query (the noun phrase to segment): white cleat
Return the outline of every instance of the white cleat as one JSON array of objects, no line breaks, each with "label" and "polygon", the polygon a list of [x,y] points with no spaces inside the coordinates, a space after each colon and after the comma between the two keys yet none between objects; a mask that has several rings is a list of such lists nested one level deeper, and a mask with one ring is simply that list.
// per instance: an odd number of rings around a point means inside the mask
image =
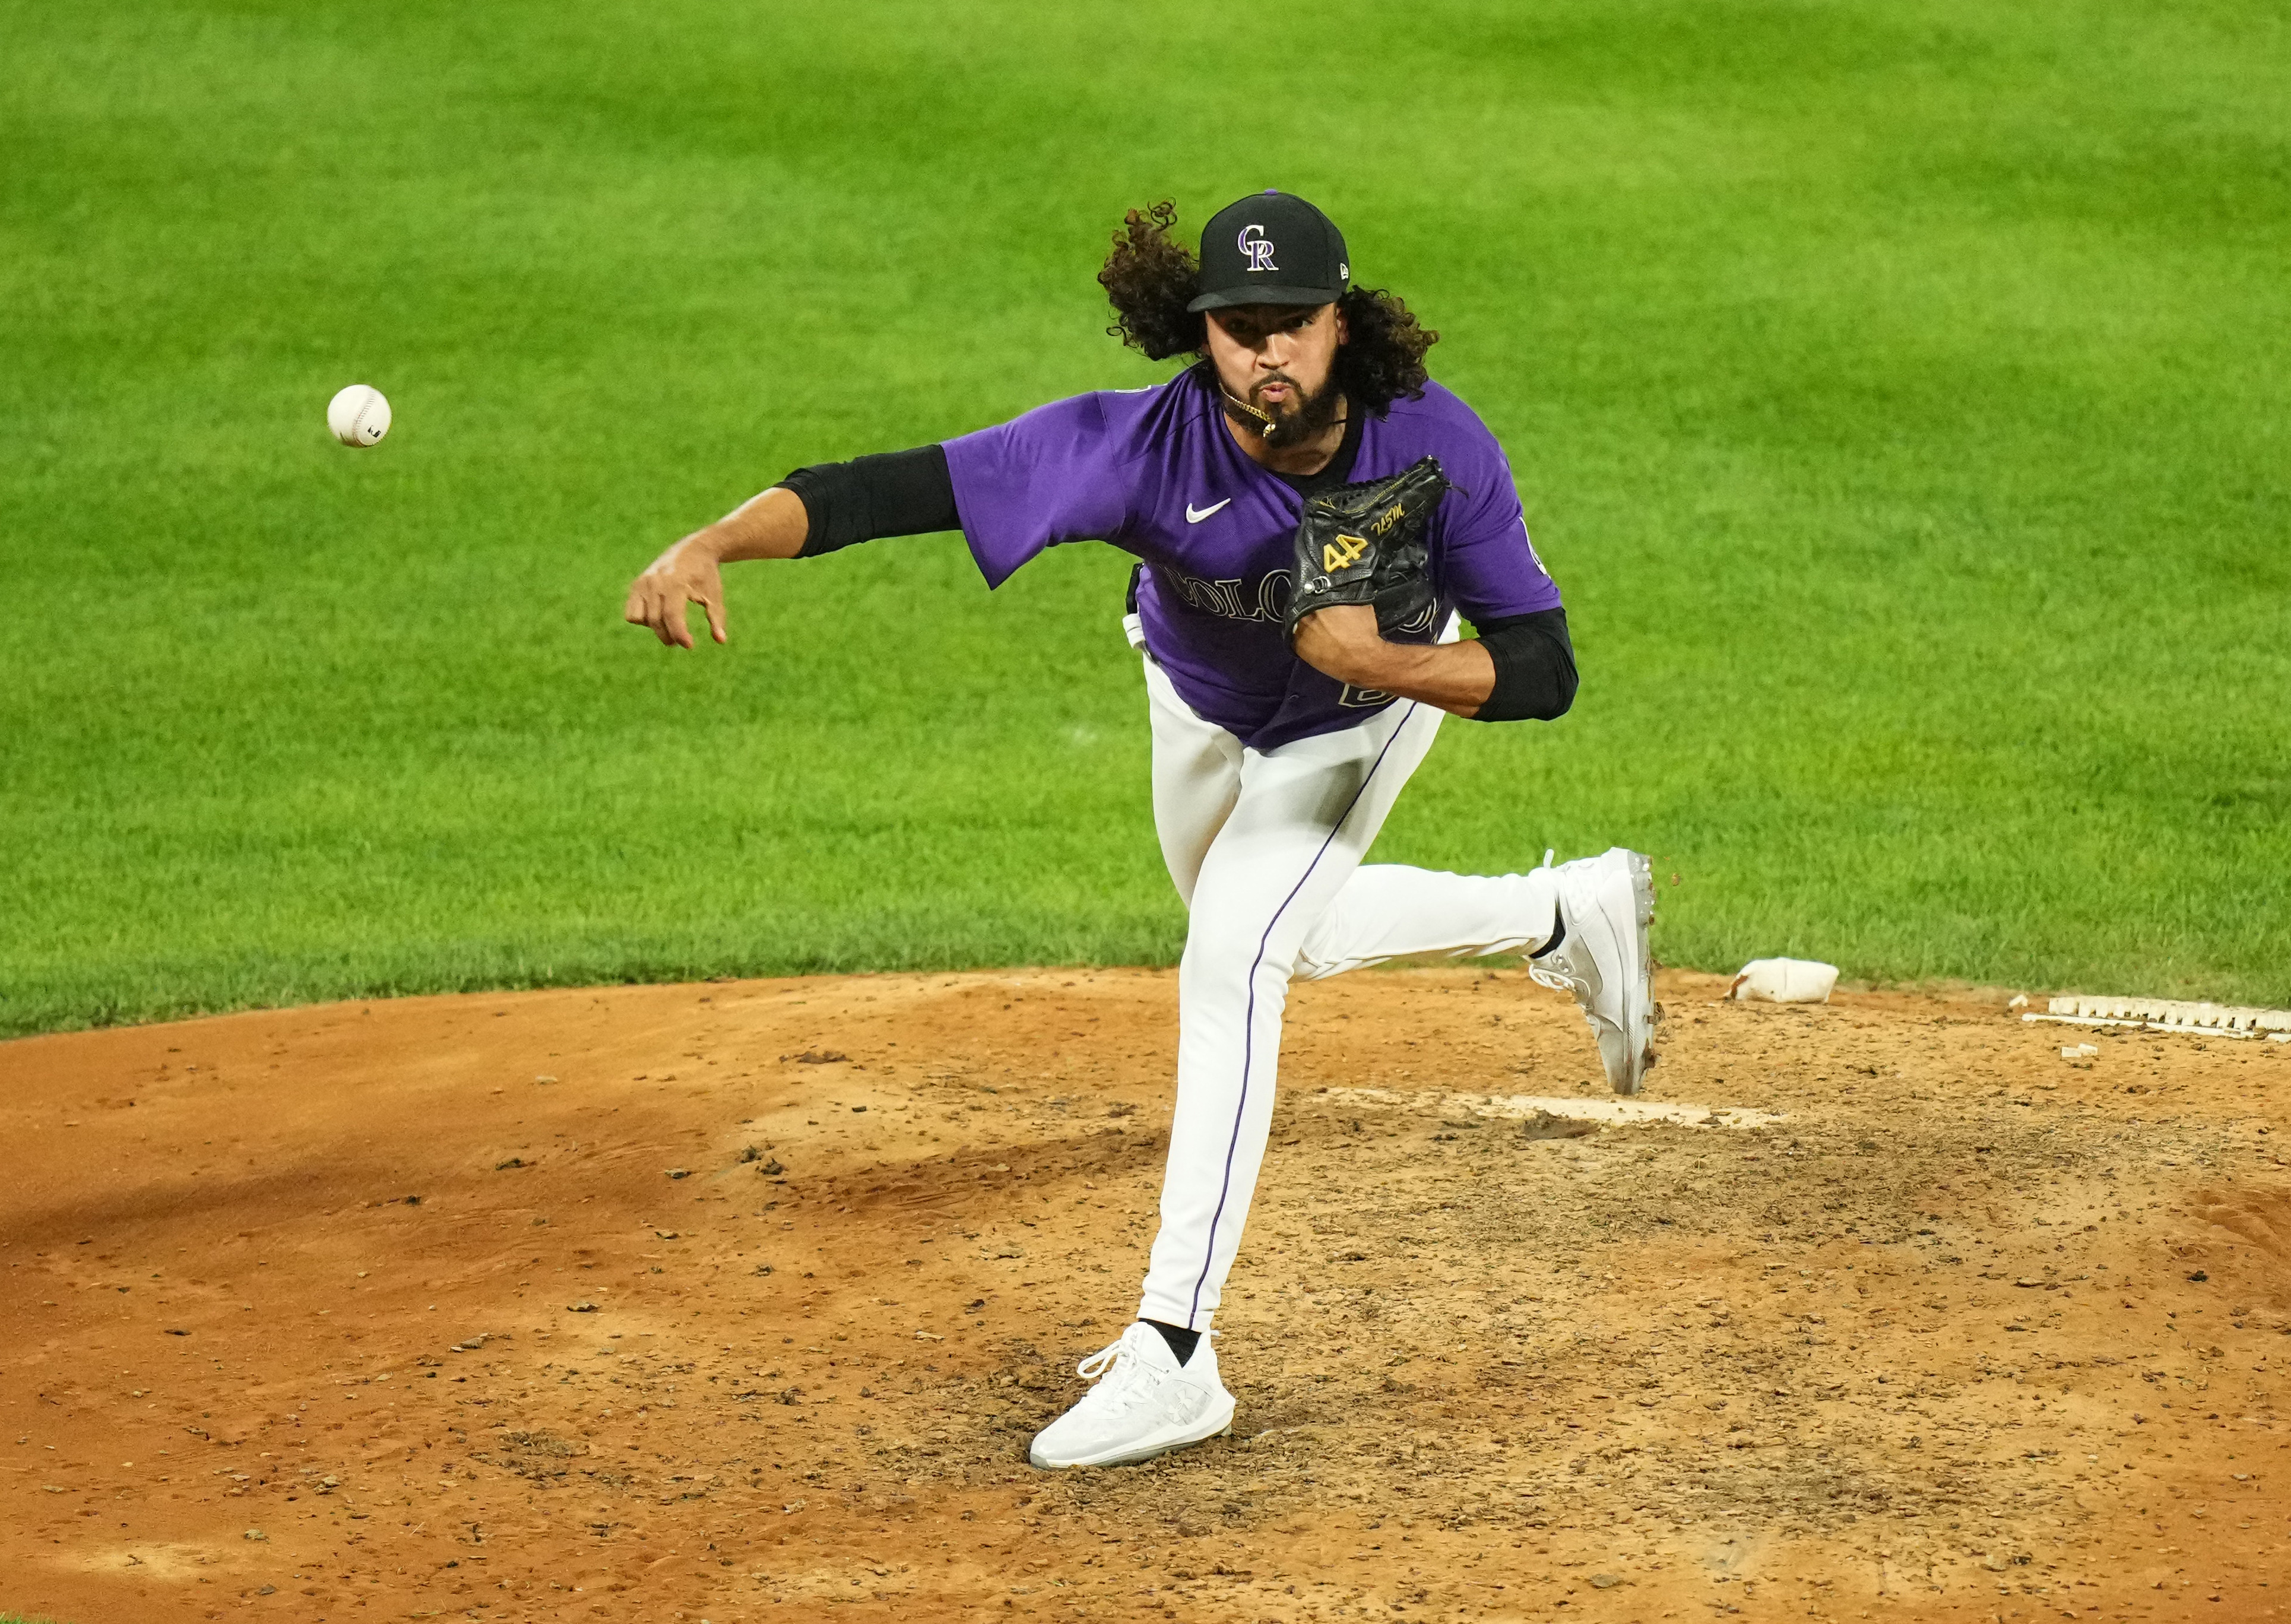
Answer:
[{"label": "white cleat", "polygon": [[1236,1403],[1221,1384],[1210,1335],[1203,1333],[1188,1364],[1180,1367],[1159,1331],[1141,1321],[1131,1323],[1118,1341],[1081,1363],[1076,1372],[1097,1382],[1081,1399],[1034,1438],[1029,1455],[1031,1465],[1046,1469],[1125,1464],[1144,1460],[1229,1430]]},{"label": "white cleat", "polygon": [[1652,1000],[1648,932],[1655,907],[1650,859],[1644,855],[1617,847],[1596,857],[1580,859],[1555,867],[1558,916],[1564,928],[1560,945],[1530,961],[1530,975],[1540,984],[1572,993],[1596,1037],[1608,1081],[1616,1095],[1636,1095],[1654,1058],[1651,1047],[1656,1011]]}]

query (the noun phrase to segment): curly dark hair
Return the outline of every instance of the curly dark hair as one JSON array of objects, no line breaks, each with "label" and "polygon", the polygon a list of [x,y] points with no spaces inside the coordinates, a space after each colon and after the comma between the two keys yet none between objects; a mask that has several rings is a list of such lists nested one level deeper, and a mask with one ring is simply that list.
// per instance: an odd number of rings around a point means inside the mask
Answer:
[{"label": "curly dark hair", "polygon": [[[1108,333],[1153,359],[1200,355],[1205,343],[1204,316],[1185,308],[1199,291],[1199,267],[1194,253],[1170,236],[1177,214],[1173,202],[1165,200],[1143,210],[1129,210],[1098,277],[1117,317]],[[1346,397],[1379,415],[1398,398],[1419,398],[1428,377],[1424,357],[1439,334],[1421,326],[1400,297],[1384,290],[1354,286],[1337,301],[1347,328],[1347,341],[1337,352],[1335,380]]]}]

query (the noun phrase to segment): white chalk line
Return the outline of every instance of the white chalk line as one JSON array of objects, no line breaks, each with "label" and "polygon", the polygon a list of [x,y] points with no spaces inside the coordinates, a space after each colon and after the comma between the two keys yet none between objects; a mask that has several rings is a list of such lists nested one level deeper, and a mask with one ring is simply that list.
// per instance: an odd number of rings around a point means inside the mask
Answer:
[{"label": "white chalk line", "polygon": [[1755,1129],[1787,1121],[1786,1114],[1743,1107],[1715,1107],[1684,1102],[1572,1097],[1504,1096],[1428,1090],[1407,1092],[1371,1088],[1334,1088],[1311,1097],[1315,1101],[1424,1110],[1461,1110],[1480,1117],[1524,1120],[1537,1115],[1620,1126],[1661,1124],[1729,1129]]}]

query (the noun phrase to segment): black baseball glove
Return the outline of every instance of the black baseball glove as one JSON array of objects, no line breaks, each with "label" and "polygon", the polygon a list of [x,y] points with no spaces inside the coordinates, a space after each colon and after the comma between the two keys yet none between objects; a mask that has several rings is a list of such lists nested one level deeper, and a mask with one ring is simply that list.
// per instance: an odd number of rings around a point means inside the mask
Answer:
[{"label": "black baseball glove", "polygon": [[1425,456],[1408,469],[1380,480],[1347,485],[1308,497],[1295,540],[1296,583],[1286,617],[1286,632],[1292,645],[1303,616],[1334,604],[1370,604],[1376,608],[1379,632],[1387,636],[1427,631],[1435,604],[1426,540],[1434,511],[1450,486],[1435,457]]}]

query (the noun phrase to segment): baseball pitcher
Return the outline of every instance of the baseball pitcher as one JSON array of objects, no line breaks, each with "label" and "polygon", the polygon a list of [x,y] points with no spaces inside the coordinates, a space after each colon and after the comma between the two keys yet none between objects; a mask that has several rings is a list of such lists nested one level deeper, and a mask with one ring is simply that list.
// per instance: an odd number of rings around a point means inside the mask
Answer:
[{"label": "baseball pitcher", "polygon": [[1168,1162],[1137,1323],[1079,1369],[1096,1384],[1034,1440],[1030,1459],[1041,1468],[1136,1462],[1221,1433],[1234,1416],[1209,1332],[1241,1239],[1269,1131],[1287,985],[1407,955],[1524,953],[1538,981],[1571,992],[1584,1009],[1614,1090],[1636,1093],[1652,1056],[1648,860],[1628,850],[1488,878],[1363,863],[1379,829],[1447,714],[1488,722],[1555,719],[1570,708],[1578,679],[1559,591],[1533,549],[1504,452],[1474,411],[1426,374],[1432,334],[1391,293],[1355,285],[1344,237],[1320,209],[1273,190],[1238,200],[1208,221],[1196,255],[1173,237],[1170,205],[1129,213],[1100,275],[1125,343],[1190,364],[1158,387],[1084,394],[937,445],[805,468],[668,549],[631,585],[625,617],[687,648],[687,604],[702,604],[716,641],[727,635],[719,566],[734,559],[806,558],[878,538],[960,529],[990,588],[1050,545],[1102,540],[1135,557],[1125,626],[1141,662],[1153,743],[1152,800],[1165,864],[1190,916],[1179,977],[1180,1033]]}]

